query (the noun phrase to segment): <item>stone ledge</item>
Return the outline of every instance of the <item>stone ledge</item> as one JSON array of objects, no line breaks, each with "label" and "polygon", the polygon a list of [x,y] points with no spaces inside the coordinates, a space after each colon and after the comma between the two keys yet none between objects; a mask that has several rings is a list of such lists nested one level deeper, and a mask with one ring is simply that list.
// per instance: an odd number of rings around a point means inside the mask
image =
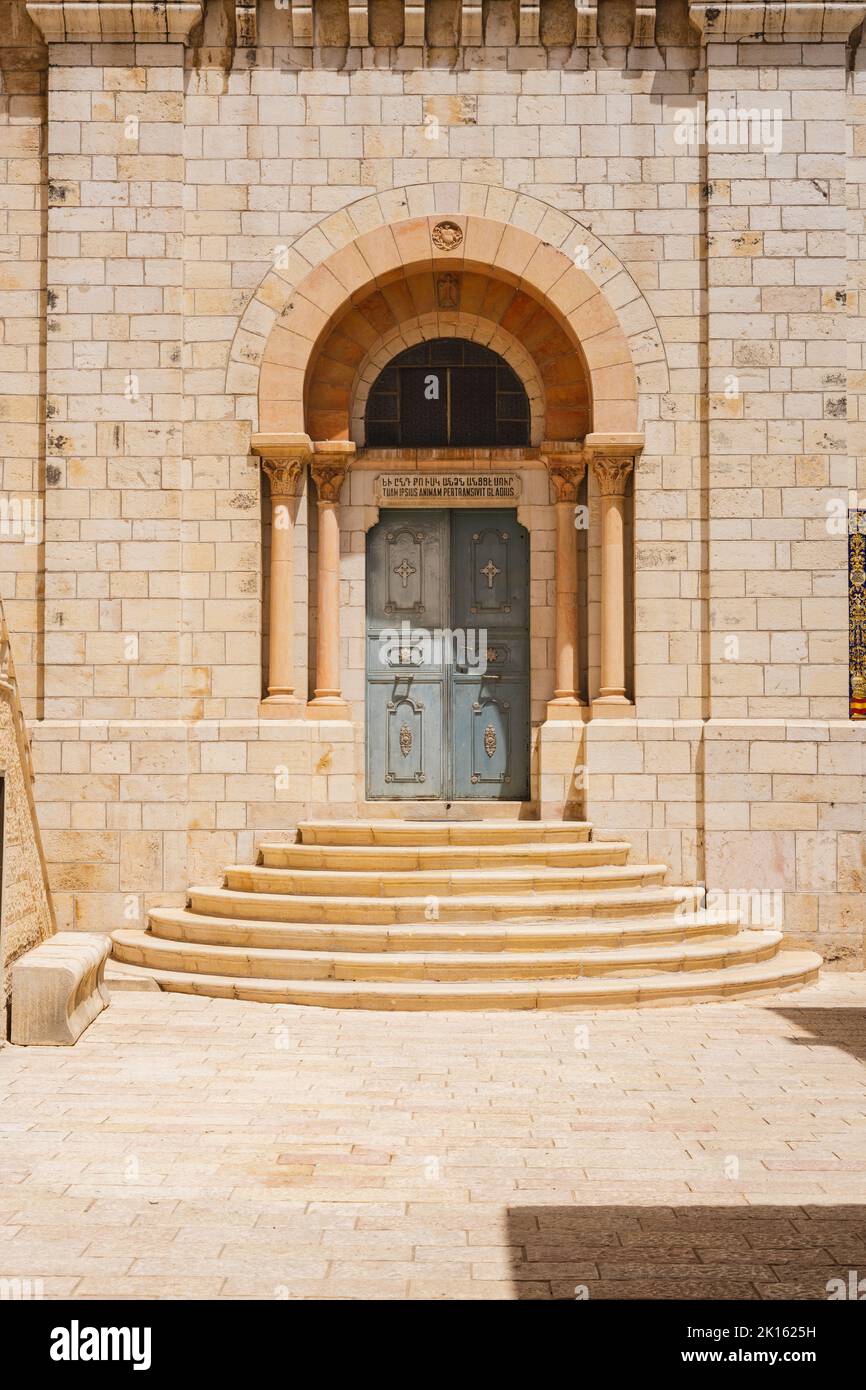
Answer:
[{"label": "stone ledge", "polygon": [[13,965],[11,987],[11,1041],[18,1046],[38,1045],[58,1046],[74,1044],[89,1025],[109,1005],[110,997],[104,981],[104,971],[111,944],[109,936],[95,933],[60,932],[25,954]]}]

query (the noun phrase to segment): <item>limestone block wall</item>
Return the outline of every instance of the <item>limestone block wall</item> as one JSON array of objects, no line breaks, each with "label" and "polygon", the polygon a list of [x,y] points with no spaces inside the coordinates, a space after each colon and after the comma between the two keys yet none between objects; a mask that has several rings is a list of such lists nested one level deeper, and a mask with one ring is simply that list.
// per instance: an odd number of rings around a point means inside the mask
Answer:
[{"label": "limestone block wall", "polygon": [[[735,891],[743,874],[784,877],[796,931],[852,958],[862,951],[863,733],[848,722],[844,536],[828,528],[828,507],[865,483],[860,445],[863,57],[851,35],[866,6],[800,5],[795,26],[739,6],[670,5],[558,7],[543,6],[537,35],[525,6],[458,7],[427,6],[427,48],[417,6],[379,8],[372,33],[333,7],[306,6],[200,4],[168,5],[109,35],[88,7],[45,2],[37,10],[48,44],[46,317],[44,605],[15,611],[16,624],[33,635],[33,688],[44,691],[36,732],[40,805],[62,925],[94,928],[183,895],[187,883],[251,855],[254,839],[313,811],[356,812],[362,787],[362,727],[262,724],[266,491],[249,439],[262,422],[260,390],[276,399],[301,370],[290,352],[272,376],[261,372],[265,344],[285,301],[267,302],[276,266],[285,286],[351,237],[414,213],[488,210],[586,262],[632,345],[645,447],[634,477],[634,711],[627,722],[574,727],[539,724],[548,681],[549,550],[533,548],[536,776],[541,809],[589,813],[604,834],[632,834],[637,852],[670,859],[673,874]],[[364,485],[352,477],[343,500],[342,651],[345,691],[359,714]],[[296,529],[296,667],[304,696],[313,672],[315,530],[302,497]],[[769,110],[771,138],[722,148],[708,139],[714,108]],[[598,499],[590,482],[588,685],[598,685]]]},{"label": "limestone block wall", "polygon": [[22,0],[9,0],[0,21],[0,309],[0,593],[9,623],[16,635],[17,670],[23,702],[31,719],[37,714],[41,688],[40,635],[44,619],[41,602],[44,549],[43,513],[45,478],[45,348],[47,300],[45,269],[47,221],[46,99],[48,51]]}]

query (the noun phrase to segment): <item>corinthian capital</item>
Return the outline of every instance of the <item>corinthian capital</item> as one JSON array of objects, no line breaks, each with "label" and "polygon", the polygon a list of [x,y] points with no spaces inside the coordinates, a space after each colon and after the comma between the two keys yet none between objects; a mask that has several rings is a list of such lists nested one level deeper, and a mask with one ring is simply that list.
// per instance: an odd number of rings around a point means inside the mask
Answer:
[{"label": "corinthian capital", "polygon": [[258,433],[252,438],[251,451],[261,459],[262,467],[269,479],[272,497],[293,497],[297,495],[298,483],[306,463],[312,457],[313,447],[308,435],[300,433]]},{"label": "corinthian capital", "polygon": [[592,461],[592,469],[602,496],[624,496],[628,476],[634,465],[634,458],[611,455],[596,455]]},{"label": "corinthian capital", "polygon": [[581,448],[577,447],[567,450],[553,446],[542,445],[542,455],[558,502],[577,502],[578,492],[586,471],[586,458]]},{"label": "corinthian capital", "polygon": [[271,496],[276,497],[292,498],[297,495],[298,485],[306,460],[300,457],[292,459],[281,459],[262,457],[262,468],[270,480]]},{"label": "corinthian capital", "polygon": [[316,485],[319,501],[334,503],[338,502],[356,446],[351,441],[333,440],[314,443],[314,458],[311,464],[311,474]]}]

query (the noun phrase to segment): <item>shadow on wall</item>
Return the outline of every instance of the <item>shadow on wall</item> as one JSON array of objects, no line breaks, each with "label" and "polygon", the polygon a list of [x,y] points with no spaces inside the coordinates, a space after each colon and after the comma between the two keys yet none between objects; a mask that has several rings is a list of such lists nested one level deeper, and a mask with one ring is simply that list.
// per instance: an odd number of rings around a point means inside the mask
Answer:
[{"label": "shadow on wall", "polygon": [[583,1207],[574,1205],[513,1208],[507,1212],[507,1237],[511,1247],[512,1279],[517,1299],[554,1300],[821,1300],[850,1298],[859,1278],[866,1275],[866,1206],[791,1206]]}]

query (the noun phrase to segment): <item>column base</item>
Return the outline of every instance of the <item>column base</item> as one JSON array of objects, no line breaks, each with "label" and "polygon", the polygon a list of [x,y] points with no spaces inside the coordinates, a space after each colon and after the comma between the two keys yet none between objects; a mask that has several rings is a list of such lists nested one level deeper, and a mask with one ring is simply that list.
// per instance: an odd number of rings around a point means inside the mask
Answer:
[{"label": "column base", "polygon": [[635,713],[635,706],[625,695],[602,695],[595,698],[592,702],[592,719],[620,719],[634,717]]},{"label": "column base", "polygon": [[339,696],[317,696],[306,705],[306,719],[313,721],[329,720],[334,721],[351,721],[351,710],[347,703]]},{"label": "column base", "polygon": [[297,720],[305,717],[306,702],[296,695],[269,695],[259,702],[259,718],[266,719]]},{"label": "column base", "polygon": [[585,717],[586,707],[575,697],[556,697],[548,702],[546,708],[546,721],[582,722]]}]

